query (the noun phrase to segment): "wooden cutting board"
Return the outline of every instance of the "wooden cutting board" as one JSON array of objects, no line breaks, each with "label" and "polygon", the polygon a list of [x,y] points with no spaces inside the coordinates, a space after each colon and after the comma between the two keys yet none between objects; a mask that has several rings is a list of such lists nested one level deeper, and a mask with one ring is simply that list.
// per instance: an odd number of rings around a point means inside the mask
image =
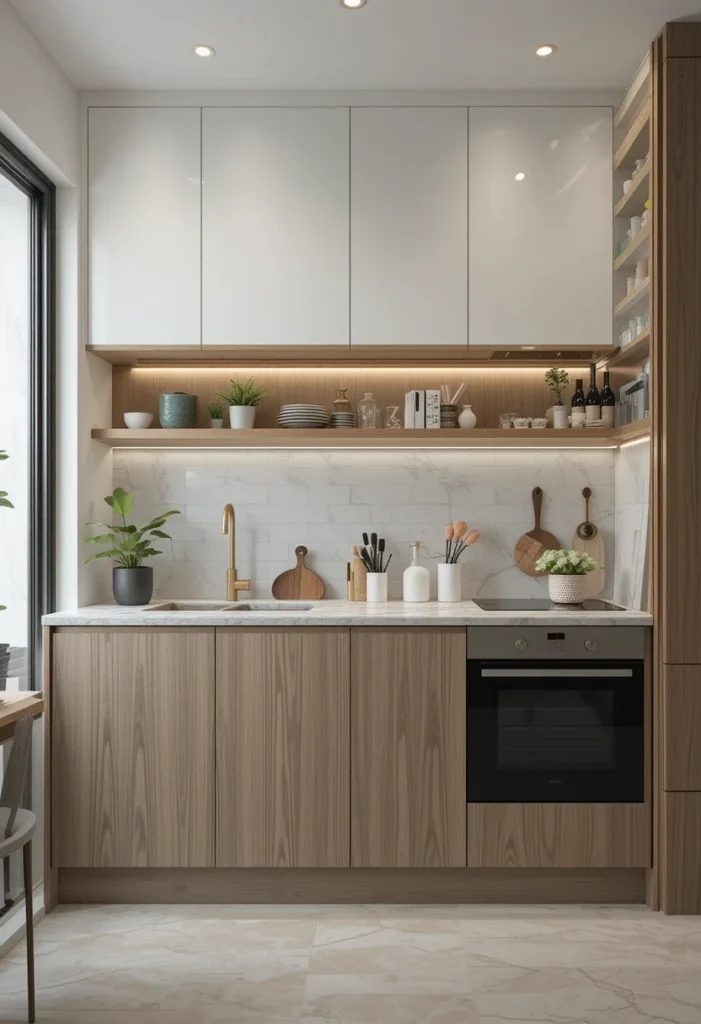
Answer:
[{"label": "wooden cutting board", "polygon": [[514,553],[514,561],[518,568],[525,573],[532,576],[541,576],[546,574],[535,570],[534,566],[543,551],[551,549],[560,549],[562,546],[559,540],[552,534],[541,528],[541,519],[543,492],[540,487],[534,487],[532,494],[535,522],[534,529],[522,535],[517,542]]},{"label": "wooden cutting board", "polygon": [[[585,588],[585,598],[597,597],[604,590],[606,573],[605,568],[605,544],[602,534],[590,519],[589,510],[589,503],[592,493],[590,488],[585,487],[582,492],[585,503],[585,520],[575,528],[571,549],[585,553],[600,564],[600,569],[587,574]],[[581,537],[580,533],[589,534],[593,533],[593,536]]]},{"label": "wooden cutting board", "polygon": [[296,567],[283,573],[274,580],[272,587],[273,597],[279,600],[321,600],[325,593],[325,585],[322,579],[305,565],[305,560],[308,550],[305,546],[301,545],[294,550],[298,560]]}]

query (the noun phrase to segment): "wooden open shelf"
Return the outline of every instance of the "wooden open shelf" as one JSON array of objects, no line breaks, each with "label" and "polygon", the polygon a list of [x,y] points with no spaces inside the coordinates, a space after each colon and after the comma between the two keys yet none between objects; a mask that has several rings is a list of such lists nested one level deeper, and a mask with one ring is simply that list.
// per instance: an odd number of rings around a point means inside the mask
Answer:
[{"label": "wooden open shelf", "polygon": [[650,156],[645,162],[642,168],[633,176],[631,188],[618,202],[614,208],[614,217],[629,218],[636,215],[641,215],[645,209],[645,204],[650,197],[650,190],[649,185],[651,164]]},{"label": "wooden open shelf", "polygon": [[622,318],[628,314],[639,305],[649,296],[651,288],[649,277],[643,285],[628,295],[615,307],[614,314],[615,318]]},{"label": "wooden open shelf", "polygon": [[614,448],[625,442],[649,434],[649,421],[611,429],[602,428],[570,430],[497,429],[451,430],[446,429],[420,430],[358,430],[313,429],[303,430],[267,429],[240,430],[184,429],[154,429],[140,430],[118,429],[92,429],[92,438],[113,448],[261,448],[395,449],[412,448],[460,449],[481,448]]},{"label": "wooden open shelf", "polygon": [[649,102],[650,94],[651,66],[651,54],[648,52],[639,67],[624,97],[614,115],[614,127],[624,129],[630,126],[642,107]]},{"label": "wooden open shelf", "polygon": [[648,222],[631,241],[625,249],[616,259],[614,263],[614,271],[627,270],[635,266],[636,262],[641,258],[641,250],[646,243],[649,244],[651,233],[651,226]]},{"label": "wooden open shelf", "polygon": [[618,349],[615,355],[602,362],[605,369],[610,369],[618,367],[625,367],[642,365],[650,358],[651,334],[649,329],[640,334],[634,341]]},{"label": "wooden open shelf", "polygon": [[651,112],[649,102],[644,104],[634,120],[615,154],[614,161],[614,169],[633,167],[636,160],[645,157],[650,150],[650,130]]}]

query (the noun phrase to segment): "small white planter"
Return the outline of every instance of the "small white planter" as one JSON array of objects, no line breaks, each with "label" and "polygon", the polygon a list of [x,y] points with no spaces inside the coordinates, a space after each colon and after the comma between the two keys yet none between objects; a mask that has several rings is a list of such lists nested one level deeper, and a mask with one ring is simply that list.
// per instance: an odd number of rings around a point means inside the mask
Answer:
[{"label": "small white planter", "polygon": [[223,419],[210,419],[210,429],[223,429]]},{"label": "small white planter", "polygon": [[556,405],[553,410],[554,418],[554,429],[566,429],[568,426],[568,416],[566,407],[563,405]]},{"label": "small white planter", "polygon": [[388,598],[387,573],[374,573],[368,572],[366,578],[367,595],[366,599],[368,603],[386,603]]},{"label": "small white planter", "polygon": [[586,575],[549,575],[548,579],[550,600],[555,603],[562,604],[580,604],[586,597],[586,584],[587,576]]},{"label": "small white planter", "polygon": [[230,425],[232,429],[252,429],[254,426],[256,410],[256,406],[236,406],[232,405],[229,407]]},{"label": "small white planter", "polygon": [[462,566],[458,563],[453,564],[447,563],[438,563],[438,601],[444,603],[459,603],[462,599],[461,574],[462,570]]}]

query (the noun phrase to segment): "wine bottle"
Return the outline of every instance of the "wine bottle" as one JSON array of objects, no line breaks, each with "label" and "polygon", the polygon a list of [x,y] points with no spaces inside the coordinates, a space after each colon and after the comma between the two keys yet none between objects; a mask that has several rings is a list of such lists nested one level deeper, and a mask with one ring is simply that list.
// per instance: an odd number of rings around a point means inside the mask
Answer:
[{"label": "wine bottle", "polygon": [[592,363],[590,367],[590,384],[585,403],[585,414],[587,423],[588,422],[601,420],[601,397],[596,385],[596,364]]},{"label": "wine bottle", "polygon": [[571,418],[572,428],[584,427],[586,414],[585,411],[585,397],[583,389],[583,379],[576,379],[576,388],[572,399],[571,406],[572,415]]},{"label": "wine bottle", "polygon": [[601,417],[604,423],[607,427],[611,427],[615,426],[616,396],[610,385],[610,376],[609,372],[604,372],[604,383],[601,395]]}]

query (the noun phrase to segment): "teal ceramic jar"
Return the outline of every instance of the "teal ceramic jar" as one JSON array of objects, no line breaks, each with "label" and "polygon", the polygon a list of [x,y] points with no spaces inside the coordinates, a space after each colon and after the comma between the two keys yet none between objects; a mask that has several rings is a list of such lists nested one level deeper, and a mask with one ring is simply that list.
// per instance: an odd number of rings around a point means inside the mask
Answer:
[{"label": "teal ceramic jar", "polygon": [[197,396],[179,392],[160,394],[159,399],[159,420],[162,428],[173,429],[191,428],[195,426],[197,410]]}]

